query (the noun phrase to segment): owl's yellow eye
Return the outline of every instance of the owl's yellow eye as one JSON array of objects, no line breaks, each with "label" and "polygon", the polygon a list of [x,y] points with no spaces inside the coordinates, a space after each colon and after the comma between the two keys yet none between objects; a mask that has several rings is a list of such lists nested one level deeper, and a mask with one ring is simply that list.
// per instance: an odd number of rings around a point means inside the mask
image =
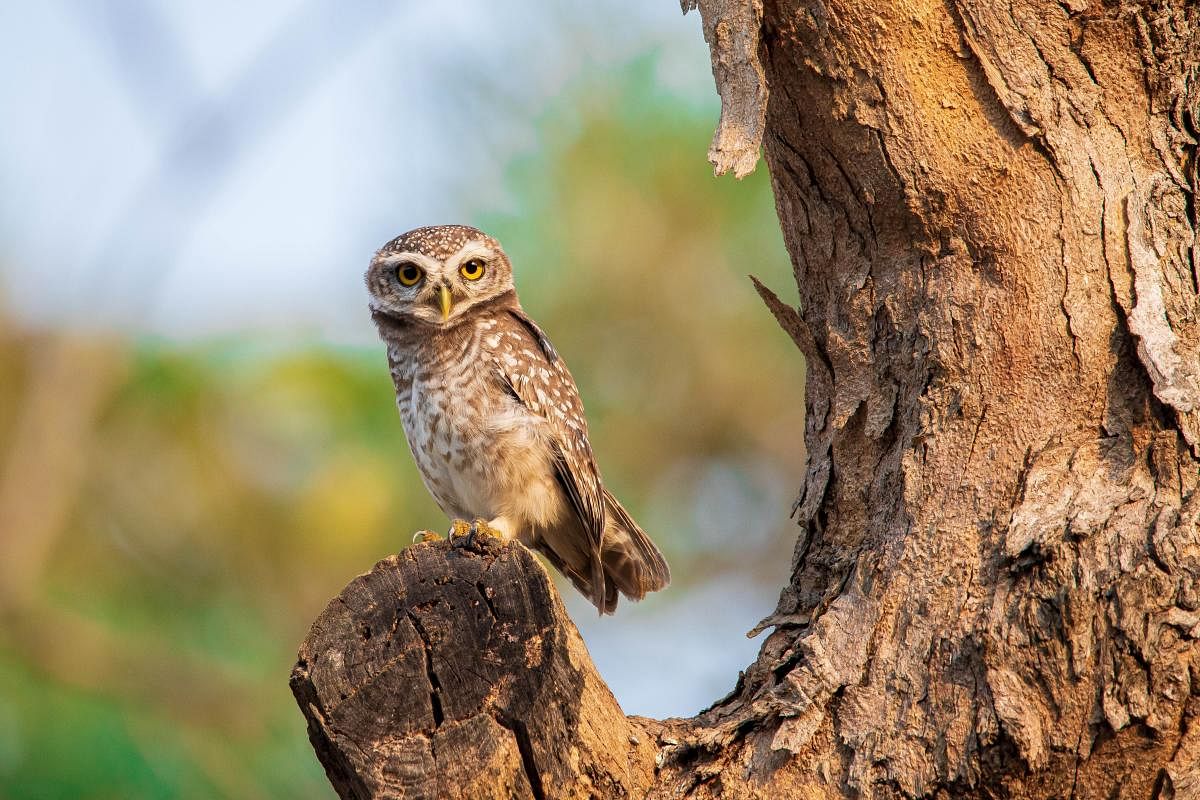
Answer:
[{"label": "owl's yellow eye", "polygon": [[423,271],[415,265],[410,263],[407,263],[400,266],[397,270],[397,278],[402,285],[406,287],[410,287],[415,285],[421,281],[424,275]]},{"label": "owl's yellow eye", "polygon": [[464,263],[460,268],[460,274],[466,279],[472,281],[478,280],[483,276],[485,269],[482,261],[478,259],[472,259]]}]

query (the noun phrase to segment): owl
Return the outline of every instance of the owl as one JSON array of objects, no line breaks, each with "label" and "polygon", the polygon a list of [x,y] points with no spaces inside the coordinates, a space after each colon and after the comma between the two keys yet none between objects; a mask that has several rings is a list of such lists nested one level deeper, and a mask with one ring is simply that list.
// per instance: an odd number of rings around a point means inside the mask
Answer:
[{"label": "owl", "polygon": [[372,317],[385,346],[403,426],[424,483],[444,513],[453,520],[479,520],[507,540],[515,539],[543,554],[603,614],[615,611],[619,593],[635,601],[668,585],[671,576],[663,555],[604,485],[591,449],[583,406],[573,378],[540,326],[522,309],[513,284],[511,263],[497,240],[470,226],[451,225],[418,228],[391,240],[376,253],[365,275]]}]

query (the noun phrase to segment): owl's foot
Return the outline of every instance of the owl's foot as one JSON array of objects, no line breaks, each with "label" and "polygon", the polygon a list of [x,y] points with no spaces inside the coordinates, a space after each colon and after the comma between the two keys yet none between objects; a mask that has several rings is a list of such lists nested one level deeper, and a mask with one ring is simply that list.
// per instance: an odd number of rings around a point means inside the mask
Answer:
[{"label": "owl's foot", "polygon": [[470,533],[471,525],[468,521],[461,519],[454,519],[451,524],[446,536],[452,546],[458,546],[458,542],[466,538]]},{"label": "owl's foot", "polygon": [[413,538],[413,543],[418,543],[433,542],[442,540],[444,538],[439,534],[430,530],[423,530],[416,533]]},{"label": "owl's foot", "polygon": [[487,521],[477,518],[470,523],[461,519],[455,519],[452,523],[447,536],[452,547],[462,547],[473,550],[477,549],[476,544],[477,540],[482,543],[488,539],[503,540],[502,534],[488,525]]}]

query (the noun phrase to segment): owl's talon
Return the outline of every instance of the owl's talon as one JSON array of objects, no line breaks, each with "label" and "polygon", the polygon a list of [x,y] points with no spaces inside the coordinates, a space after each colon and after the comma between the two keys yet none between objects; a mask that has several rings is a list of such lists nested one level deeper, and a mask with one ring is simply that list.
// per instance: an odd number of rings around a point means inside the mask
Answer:
[{"label": "owl's talon", "polygon": [[469,523],[464,520],[458,519],[454,520],[448,533],[448,538],[452,546],[474,550],[478,550],[477,543],[481,544],[488,539],[500,538],[500,534],[481,518],[477,518]]},{"label": "owl's talon", "polygon": [[482,539],[497,538],[497,533],[486,521],[481,518],[476,518],[471,524],[468,536],[468,546],[473,547],[477,536]]},{"label": "owl's talon", "polygon": [[469,536],[471,532],[472,524],[462,519],[454,519],[451,524],[446,537],[452,546],[457,547],[463,546],[461,541]]},{"label": "owl's talon", "polygon": [[421,543],[441,541],[444,538],[439,534],[430,530],[422,530],[413,535],[413,543]]}]

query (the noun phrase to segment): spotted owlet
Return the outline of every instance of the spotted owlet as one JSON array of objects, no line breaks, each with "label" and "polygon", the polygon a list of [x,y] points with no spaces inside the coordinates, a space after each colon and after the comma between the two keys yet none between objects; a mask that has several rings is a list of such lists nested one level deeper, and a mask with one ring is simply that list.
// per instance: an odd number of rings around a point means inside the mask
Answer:
[{"label": "spotted owlet", "polygon": [[573,379],[543,331],[521,307],[513,284],[511,263],[496,240],[474,228],[454,225],[419,228],[393,239],[377,252],[366,274],[372,316],[386,347],[401,417],[410,447],[428,490],[450,519],[481,519],[506,539],[515,538],[544,554],[603,614],[615,611],[619,593],[636,600],[669,584],[669,569],[661,553],[603,484],[591,449],[583,406]]}]

